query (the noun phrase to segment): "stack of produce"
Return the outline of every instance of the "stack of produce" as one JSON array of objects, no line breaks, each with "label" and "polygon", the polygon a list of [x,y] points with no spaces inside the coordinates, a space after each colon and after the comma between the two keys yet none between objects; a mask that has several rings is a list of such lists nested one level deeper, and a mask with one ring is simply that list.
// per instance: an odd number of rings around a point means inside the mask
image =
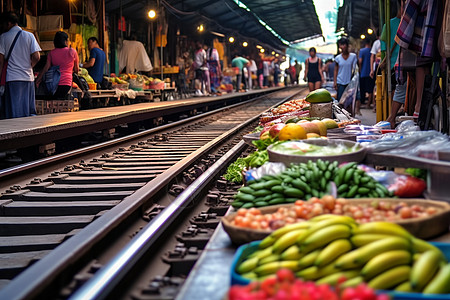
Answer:
[{"label": "stack of produce", "polygon": [[294,274],[289,269],[282,269],[276,272],[276,277],[268,278],[261,282],[257,281],[253,282],[246,286],[242,286],[236,285],[231,287],[228,296],[228,300],[239,300],[250,299],[255,300],[288,299],[303,300],[301,299],[316,300],[353,300],[357,299],[366,300],[387,300],[390,298],[386,294],[377,295],[374,290],[363,284],[358,285],[356,288],[347,288],[341,289],[338,284],[337,289],[329,285],[318,285],[312,282],[305,282],[295,278]]},{"label": "stack of produce", "polygon": [[283,123],[279,123],[263,127],[260,133],[260,139],[266,139],[270,138],[274,141],[278,140],[282,141],[295,139],[297,140],[301,139],[327,137],[327,130],[330,129],[337,128],[337,124],[334,120],[330,119],[316,120],[309,121],[301,118],[292,118]]},{"label": "stack of produce", "polygon": [[241,187],[235,197],[235,201],[231,204],[235,208],[240,208],[261,207],[271,205],[287,203],[293,203],[297,200],[302,199],[308,199],[312,197],[322,197],[327,194],[336,194],[335,188],[337,188],[337,197],[351,197],[355,198],[368,197],[381,197],[390,196],[391,194],[385,187],[366,174],[364,170],[358,169],[356,163],[349,163],[339,168],[337,162],[332,162],[319,160],[315,162],[310,161],[296,165],[294,165],[277,175],[265,175],[259,179],[250,181],[248,186]]},{"label": "stack of produce", "polygon": [[305,280],[312,280],[319,284],[327,284],[334,285],[344,276],[347,280],[343,285],[344,287],[355,286],[364,282],[374,289],[392,289],[405,292],[419,292],[435,294],[450,293],[450,266],[440,249],[422,240],[416,238],[397,224],[385,222],[372,222],[359,225],[351,218],[347,216],[322,215],[305,222],[290,225],[280,228],[259,243],[259,249],[251,253],[240,263],[236,267],[235,271],[243,277],[252,280],[261,280],[273,276],[279,269],[286,268],[295,272],[296,276]]},{"label": "stack of produce", "polygon": [[320,199],[316,197],[311,198],[307,201],[297,200],[294,205],[279,207],[276,211],[269,213],[264,213],[259,209],[254,207],[249,209],[240,208],[231,223],[232,225],[244,228],[261,229],[271,231],[276,230],[286,225],[302,222],[323,214],[346,215],[351,216],[358,223],[365,223],[375,221],[396,221],[417,218],[425,218],[434,215],[438,212],[437,208],[432,206],[426,207],[418,204],[408,205],[408,203],[403,201],[396,204],[386,201],[375,200],[365,203],[356,203],[343,198],[335,198],[329,194]]},{"label": "stack of produce", "polygon": [[249,168],[254,168],[259,167],[269,160],[268,154],[267,150],[259,150],[261,151],[256,151],[250,154],[244,158],[239,158],[228,167],[224,177],[227,181],[238,183],[243,181],[243,171]]}]

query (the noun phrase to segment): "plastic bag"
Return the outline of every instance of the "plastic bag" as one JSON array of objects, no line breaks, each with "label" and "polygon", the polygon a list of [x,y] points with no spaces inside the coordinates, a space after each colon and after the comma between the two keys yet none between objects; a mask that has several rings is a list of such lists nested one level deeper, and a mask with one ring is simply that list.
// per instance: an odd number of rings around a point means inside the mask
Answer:
[{"label": "plastic bag", "polygon": [[343,93],[340,100],[339,99],[339,104],[343,106],[347,111],[354,111],[354,105],[356,98],[358,88],[359,84],[359,76],[358,72],[356,72],[353,77],[351,81],[346,88]]},{"label": "plastic bag", "polygon": [[286,166],[282,163],[270,162],[268,162],[261,166],[261,167],[248,170],[245,174],[245,180],[248,181],[255,180],[260,178],[265,175],[275,175],[279,174],[285,170]]}]

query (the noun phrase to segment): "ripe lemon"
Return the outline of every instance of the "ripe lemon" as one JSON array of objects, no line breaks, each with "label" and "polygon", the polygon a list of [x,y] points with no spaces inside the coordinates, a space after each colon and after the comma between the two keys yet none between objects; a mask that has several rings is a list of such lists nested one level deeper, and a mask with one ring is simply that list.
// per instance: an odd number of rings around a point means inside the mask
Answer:
[{"label": "ripe lemon", "polygon": [[301,139],[306,139],[307,135],[305,129],[301,126],[297,124],[293,123],[288,123],[290,124],[286,124],[286,126],[281,129],[279,134],[278,139],[282,141],[284,140]]}]

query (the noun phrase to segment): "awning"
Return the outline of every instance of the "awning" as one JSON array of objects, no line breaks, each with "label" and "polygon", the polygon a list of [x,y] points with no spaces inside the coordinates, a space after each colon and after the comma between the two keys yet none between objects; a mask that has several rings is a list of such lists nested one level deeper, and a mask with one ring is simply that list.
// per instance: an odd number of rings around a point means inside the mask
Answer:
[{"label": "awning", "polygon": [[[228,34],[236,34],[257,40],[276,49],[285,49],[289,43],[308,37],[322,34],[319,21],[312,0],[246,0],[245,2],[234,0],[159,0],[167,12],[179,19],[181,23],[194,24],[200,21],[206,22],[208,29]],[[129,18],[138,19],[145,19],[148,10],[147,1],[125,0],[105,0],[107,13],[118,13],[122,1],[122,15]]]}]

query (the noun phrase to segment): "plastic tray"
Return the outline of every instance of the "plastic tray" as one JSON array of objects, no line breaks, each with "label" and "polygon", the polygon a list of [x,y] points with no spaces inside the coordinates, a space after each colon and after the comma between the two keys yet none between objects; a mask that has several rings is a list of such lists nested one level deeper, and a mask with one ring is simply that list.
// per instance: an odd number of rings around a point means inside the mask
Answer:
[{"label": "plastic tray", "polygon": [[[249,254],[253,252],[258,248],[260,241],[256,241],[248,244],[243,245],[237,249],[232,263],[231,270],[231,285],[246,285],[250,283],[250,280],[242,277],[235,272],[236,266],[244,260]],[[430,294],[414,293],[396,292],[388,290],[379,290],[376,292],[390,295],[392,300],[446,300],[450,299],[450,294]],[[450,243],[434,242],[430,243],[434,245],[440,249],[444,254],[447,260],[450,261]]]}]

